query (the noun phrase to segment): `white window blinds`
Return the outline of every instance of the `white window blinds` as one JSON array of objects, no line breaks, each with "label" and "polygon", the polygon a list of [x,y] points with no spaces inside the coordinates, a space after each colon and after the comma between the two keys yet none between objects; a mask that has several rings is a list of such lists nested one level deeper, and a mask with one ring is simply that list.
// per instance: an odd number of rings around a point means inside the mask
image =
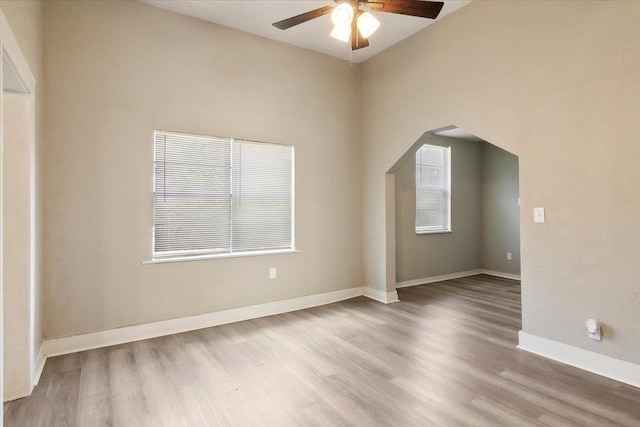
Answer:
[{"label": "white window blinds", "polygon": [[293,148],[288,146],[242,141],[234,141],[233,147],[232,210],[232,250],[237,251],[249,251],[275,249],[292,249],[293,197]]},{"label": "white window blinds", "polygon": [[451,231],[451,171],[450,148],[424,144],[416,153],[416,234]]},{"label": "white window blinds", "polygon": [[293,146],[241,141],[231,139],[155,131],[154,178],[154,234],[153,258],[189,256],[243,252],[294,249],[293,224]]}]

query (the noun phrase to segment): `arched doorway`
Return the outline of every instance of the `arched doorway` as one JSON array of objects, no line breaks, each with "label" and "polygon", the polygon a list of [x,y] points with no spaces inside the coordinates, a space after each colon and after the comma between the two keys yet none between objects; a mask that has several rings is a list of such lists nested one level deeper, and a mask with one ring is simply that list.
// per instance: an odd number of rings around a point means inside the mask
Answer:
[{"label": "arched doorway", "polygon": [[[387,172],[386,198],[387,228],[387,290],[480,274],[485,274],[520,280],[520,227],[519,170],[518,157],[460,128],[451,126],[425,132]],[[450,153],[448,170],[427,160],[421,165],[419,151],[429,146],[434,154],[445,149]],[[421,215],[427,219],[427,224],[419,225]],[[450,187],[445,191],[437,186],[445,184]],[[442,195],[448,192],[449,199]]]}]

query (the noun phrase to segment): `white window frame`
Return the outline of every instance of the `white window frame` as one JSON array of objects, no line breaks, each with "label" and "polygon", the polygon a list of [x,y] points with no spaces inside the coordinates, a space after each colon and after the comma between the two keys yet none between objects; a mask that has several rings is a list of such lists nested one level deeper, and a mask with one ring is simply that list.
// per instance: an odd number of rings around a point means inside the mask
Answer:
[{"label": "white window frame", "polygon": [[[451,166],[451,146],[441,146],[429,144],[424,144],[419,148],[427,147],[442,150],[444,154],[444,185],[440,186],[420,186],[417,179],[415,183],[416,196],[415,223],[415,230],[416,234],[431,234],[452,233],[452,219],[451,203],[452,195]],[[432,191],[441,191],[446,204],[445,220],[443,225],[437,226],[429,226],[418,224],[418,199],[419,189],[426,189]],[[415,158],[415,168],[417,169],[422,165],[418,163],[418,148]],[[418,173],[414,169],[414,178]]]},{"label": "white window frame", "polygon": [[[255,256],[293,253],[300,252],[296,249],[295,228],[295,147],[291,145],[244,140],[224,137],[218,137],[180,132],[176,132],[160,130],[154,130],[153,139],[153,162],[155,165],[156,153],[156,139],[158,134],[184,136],[213,138],[223,140],[228,140],[231,145],[230,149],[231,155],[230,163],[233,164],[233,141],[284,146],[291,148],[291,244],[289,248],[285,248],[258,250],[242,250],[234,251],[232,247],[230,251],[221,252],[219,249],[214,248],[206,250],[184,250],[156,252],[155,247],[156,232],[155,227],[156,222],[155,205],[156,173],[154,165],[152,172],[152,220],[151,247],[152,257],[150,261],[143,262],[143,264],[154,263],[159,263],[224,258],[246,257]],[[229,172],[231,175],[229,194],[232,198],[233,178],[232,180],[233,170],[232,164]],[[230,235],[233,229],[233,224],[230,224]]]}]

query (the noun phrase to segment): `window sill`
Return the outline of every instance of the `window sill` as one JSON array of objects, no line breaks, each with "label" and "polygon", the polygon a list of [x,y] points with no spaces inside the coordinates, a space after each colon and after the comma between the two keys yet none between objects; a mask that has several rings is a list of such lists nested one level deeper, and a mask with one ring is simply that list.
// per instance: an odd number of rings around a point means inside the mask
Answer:
[{"label": "window sill", "polygon": [[221,254],[213,254],[189,256],[157,258],[142,262],[143,265],[150,264],[171,263],[178,262],[193,261],[217,259],[248,257],[285,254],[300,253],[300,250],[292,249],[285,250],[256,251],[248,252],[229,253]]},{"label": "window sill", "polygon": [[417,235],[432,234],[448,234],[452,233],[452,230],[436,230],[432,231],[426,231],[416,232]]}]

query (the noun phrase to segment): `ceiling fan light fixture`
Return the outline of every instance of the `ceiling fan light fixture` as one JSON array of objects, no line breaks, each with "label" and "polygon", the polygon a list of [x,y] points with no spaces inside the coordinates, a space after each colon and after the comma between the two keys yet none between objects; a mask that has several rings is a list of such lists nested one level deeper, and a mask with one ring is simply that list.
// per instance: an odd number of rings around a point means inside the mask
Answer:
[{"label": "ceiling fan light fixture", "polygon": [[331,14],[331,18],[333,23],[335,27],[341,27],[350,26],[353,19],[354,14],[354,10],[353,6],[348,3],[339,3],[334,9]]},{"label": "ceiling fan light fixture", "polygon": [[334,38],[343,42],[347,43],[350,41],[351,31],[351,27],[347,25],[347,26],[342,25],[344,26],[334,26],[332,30],[330,35]]},{"label": "ceiling fan light fixture", "polygon": [[379,28],[380,23],[371,13],[364,11],[370,9],[387,13],[434,19],[438,17],[444,5],[444,1],[420,0],[334,0],[335,5],[328,5],[302,13],[271,24],[280,30],[284,30],[320,17],[330,14],[334,27],[331,32],[332,37],[347,43],[351,40],[351,50],[355,51],[369,46],[368,38]]},{"label": "ceiling fan light fixture", "polygon": [[368,38],[377,30],[380,25],[380,23],[371,13],[367,12],[363,12],[358,16],[357,21],[357,26],[359,31],[363,38]]}]

